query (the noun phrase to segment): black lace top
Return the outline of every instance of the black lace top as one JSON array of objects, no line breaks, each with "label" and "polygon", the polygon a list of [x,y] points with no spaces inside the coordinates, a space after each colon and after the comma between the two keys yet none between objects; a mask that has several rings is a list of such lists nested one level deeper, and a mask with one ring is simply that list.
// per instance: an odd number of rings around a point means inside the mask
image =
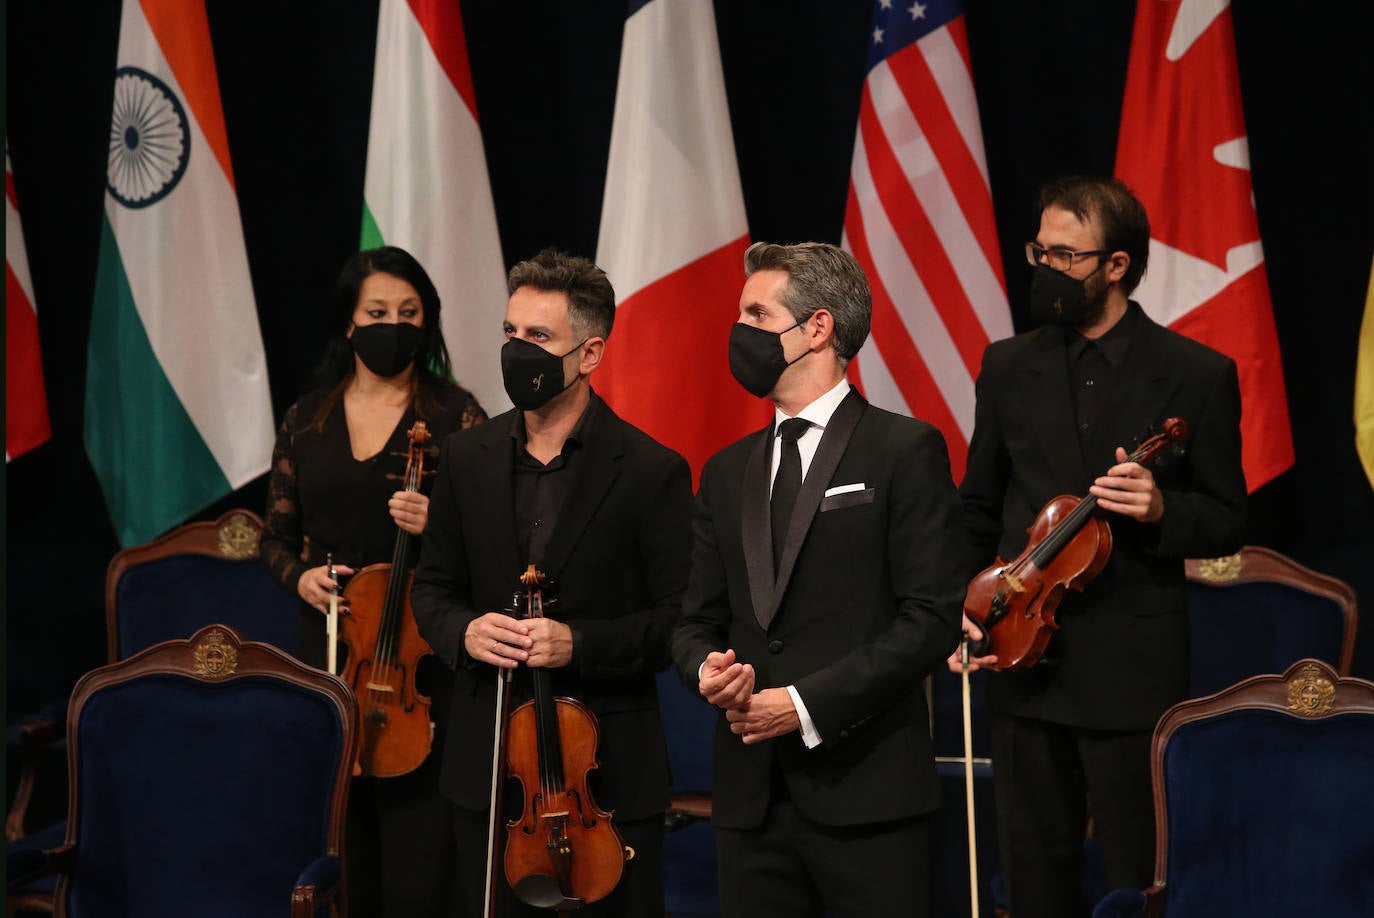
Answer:
[{"label": "black lace top", "polygon": [[[407,433],[417,417],[413,408],[407,411],[380,452],[362,462],[353,458],[342,399],[333,406],[319,430],[309,428],[327,393],[320,391],[306,395],[287,411],[278,434],[271,465],[266,523],[260,552],[271,573],[294,594],[303,572],[325,562],[326,552],[332,552],[334,563],[360,569],[370,563],[391,562],[398,530],[386,506],[392,494],[402,488],[409,443]],[[442,439],[455,430],[470,427],[487,418],[474,396],[457,387],[444,394],[438,416],[424,418],[432,438],[427,448],[421,492],[430,493]]]}]

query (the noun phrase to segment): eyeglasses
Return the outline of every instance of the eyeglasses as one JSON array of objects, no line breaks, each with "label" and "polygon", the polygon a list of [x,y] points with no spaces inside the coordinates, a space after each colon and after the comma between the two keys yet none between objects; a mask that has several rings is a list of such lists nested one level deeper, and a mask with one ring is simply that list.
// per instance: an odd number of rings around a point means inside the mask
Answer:
[{"label": "eyeglasses", "polygon": [[1098,256],[1110,254],[1113,250],[1102,249],[1098,250],[1070,251],[1063,248],[1044,248],[1033,242],[1026,242],[1025,247],[1025,252],[1028,263],[1034,266],[1041,264],[1043,258],[1045,264],[1057,271],[1064,272],[1070,271],[1075,258],[1090,256]]}]

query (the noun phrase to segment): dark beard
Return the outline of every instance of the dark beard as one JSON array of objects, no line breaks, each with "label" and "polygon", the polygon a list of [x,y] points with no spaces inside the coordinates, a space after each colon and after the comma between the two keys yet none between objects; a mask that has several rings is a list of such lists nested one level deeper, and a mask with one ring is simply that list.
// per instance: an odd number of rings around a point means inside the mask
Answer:
[{"label": "dark beard", "polygon": [[[1084,328],[1090,327],[1098,323],[1105,314],[1111,284],[1105,282],[1105,277],[1102,289],[1092,296],[1089,301],[1089,306],[1082,318],[1079,327]],[[1089,277],[1098,277],[1097,271]]]}]

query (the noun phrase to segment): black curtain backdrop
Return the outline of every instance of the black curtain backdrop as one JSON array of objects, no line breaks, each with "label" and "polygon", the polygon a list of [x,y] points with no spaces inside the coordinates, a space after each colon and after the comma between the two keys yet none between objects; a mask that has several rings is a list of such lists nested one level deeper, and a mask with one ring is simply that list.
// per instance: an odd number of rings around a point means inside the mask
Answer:
[{"label": "black curtain backdrop", "polygon": [[[1374,595],[1374,496],[1353,452],[1352,399],[1356,341],[1371,264],[1371,71],[1368,35],[1343,6],[1299,13],[1267,3],[1239,2],[1234,17],[1255,191],[1281,343],[1297,457],[1296,467],[1253,496],[1250,539],[1354,583],[1368,603]],[[7,466],[8,714],[20,713],[68,691],[79,674],[103,661],[105,567],[118,547],[81,440],[84,368],[104,186],[106,143],[121,4],[112,0],[77,5],[18,0],[7,5],[7,133],[38,307],[53,439]],[[327,289],[358,240],[377,10],[373,2],[208,0],[208,11],[276,416],[305,389],[322,348]],[[462,6],[505,258],[512,263],[550,244],[594,256],[619,59],[624,3],[468,0]],[[864,1],[719,0],[715,3],[727,90],[751,233],[755,239],[839,241],[867,42],[870,4]],[[1096,0],[1042,0],[1036,3],[971,0],[966,16],[994,201],[1016,326],[1025,330],[1027,273],[1019,246],[1036,231],[1036,186],[1051,176],[1112,171],[1134,4]],[[266,488],[260,479],[200,514],[210,519],[234,505],[262,510]],[[1374,677],[1373,619],[1356,656],[1356,673]]]}]

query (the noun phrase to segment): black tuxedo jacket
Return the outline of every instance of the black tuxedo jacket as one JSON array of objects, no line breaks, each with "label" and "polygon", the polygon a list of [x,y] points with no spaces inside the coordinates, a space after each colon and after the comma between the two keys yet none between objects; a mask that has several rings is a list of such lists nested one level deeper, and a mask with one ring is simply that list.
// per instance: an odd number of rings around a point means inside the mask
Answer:
[{"label": "black tuxedo jacket", "polygon": [[[687,461],[619,418],[603,402],[598,419],[584,430],[577,462],[568,471],[578,476],[558,517],[542,567],[553,579],[557,601],[546,613],[569,624],[575,632],[575,656],[567,668],[552,670],[554,693],[586,703],[599,720],[599,767],[592,775],[595,802],[626,820],[662,813],[668,802],[668,768],[654,675],[669,664],[669,643],[687,580],[690,551],[691,479]],[[470,659],[462,641],[467,624],[487,611],[509,609],[528,560],[520,556],[514,518],[512,411],[477,427],[455,433],[444,442],[411,600],[419,631],[456,674],[440,786],[455,803],[474,811],[486,810],[489,801],[496,668]],[[527,672],[517,669],[517,702]]]},{"label": "black tuxedo jacket", "polygon": [[1186,696],[1188,656],[1183,558],[1217,556],[1237,551],[1243,541],[1247,496],[1240,461],[1240,404],[1236,365],[1229,358],[1153,322],[1132,302],[1130,344],[1090,442],[1080,447],[1063,328],[1045,327],[988,346],[977,385],[976,417],[962,492],[973,572],[1000,558],[1014,559],[1029,541],[1026,532],[1045,503],[1060,494],[1084,496],[1093,480],[1115,464],[1115,447],[1131,451],[1161,420],[1178,415],[1189,425],[1180,454],[1166,454],[1151,468],[1165,500],[1162,520],[1148,525],[1108,512],[1114,547],[1106,569],[1080,594],[1070,591],[1058,608],[1059,631],[1051,638],[1046,662],[1022,673],[994,673],[989,684],[990,703],[996,711],[1088,728],[1149,730],[1166,708]]},{"label": "black tuxedo jacket", "polygon": [[[692,570],[681,622],[673,638],[673,656],[682,678],[696,692],[698,671],[708,652],[734,648],[740,660],[756,667],[756,689],[795,685],[823,741],[807,750],[798,732],[746,747],[720,716],[714,754],[713,823],[730,828],[755,829],[765,817],[776,767],[794,803],[809,820],[831,826],[866,824],[917,815],[939,806],[923,680],[957,644],[963,583],[958,565],[959,507],[942,435],[929,425],[870,406],[853,390],[828,423],[800,492],[775,583],[773,572],[769,500],[772,425],[722,450],[704,466],[695,514]],[[826,496],[828,489],[857,484],[859,488]]]}]

